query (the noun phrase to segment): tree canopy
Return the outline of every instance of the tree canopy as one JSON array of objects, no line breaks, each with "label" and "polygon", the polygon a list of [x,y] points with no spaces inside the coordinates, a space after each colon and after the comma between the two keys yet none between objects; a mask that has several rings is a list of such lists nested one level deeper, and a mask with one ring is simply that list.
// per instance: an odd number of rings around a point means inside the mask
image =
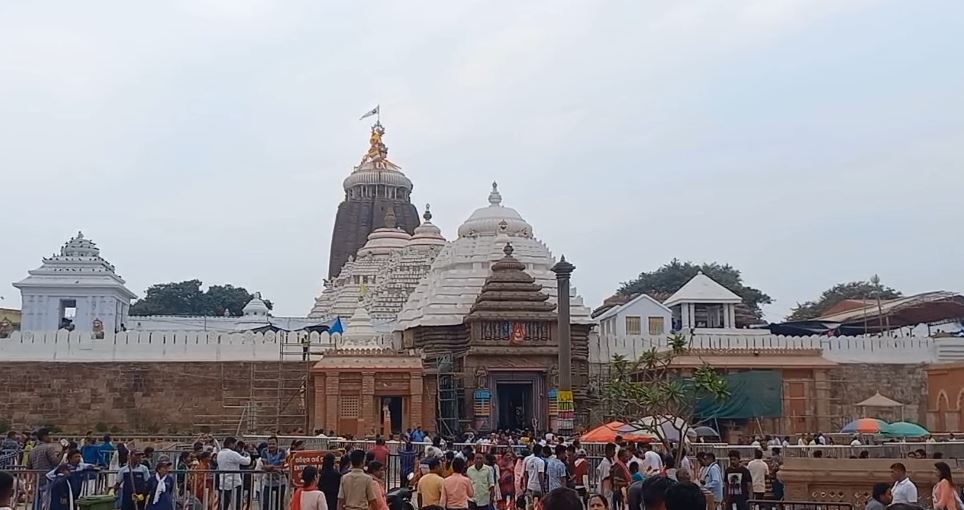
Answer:
[{"label": "tree canopy", "polygon": [[700,271],[740,297],[753,316],[758,319],[762,317],[761,305],[772,303],[772,298],[760,290],[744,285],[742,281],[741,272],[728,264],[711,263],[695,264],[691,262],[682,262],[677,259],[673,260],[654,271],[640,273],[638,277],[628,282],[623,282],[618,290],[619,294],[630,295],[645,293],[657,299],[664,300],[677,291]]},{"label": "tree canopy", "polygon": [[[607,419],[629,424],[642,432],[653,434],[670,452],[670,431],[675,431],[676,436],[683,437],[689,424],[693,423],[699,402],[703,400],[722,401],[730,396],[726,381],[711,365],[704,363],[695,369],[686,377],[682,377],[678,368],[672,366],[676,357],[690,354],[690,341],[684,335],[674,334],[668,337],[667,348],[659,349],[652,347],[635,360],[615,355],[610,366],[609,379],[600,387],[600,395]],[[677,457],[681,457],[683,451],[676,451]]]},{"label": "tree canopy", "polygon": [[846,299],[855,299],[874,300],[879,299],[884,300],[897,298],[902,296],[902,292],[881,284],[876,276],[869,281],[854,281],[838,284],[825,291],[815,300],[797,304],[785,319],[795,321],[812,319],[820,316],[835,305]]},{"label": "tree canopy", "polygon": [[[205,292],[201,290],[202,282],[196,279],[186,281],[156,284],[149,287],[144,298],[137,301],[131,306],[130,315],[138,316],[149,315],[183,315],[206,316],[223,316],[226,309],[233,316],[241,316],[243,307],[255,297],[242,287],[237,287],[230,284],[209,286]],[[272,308],[270,301],[264,300],[267,307]]]}]

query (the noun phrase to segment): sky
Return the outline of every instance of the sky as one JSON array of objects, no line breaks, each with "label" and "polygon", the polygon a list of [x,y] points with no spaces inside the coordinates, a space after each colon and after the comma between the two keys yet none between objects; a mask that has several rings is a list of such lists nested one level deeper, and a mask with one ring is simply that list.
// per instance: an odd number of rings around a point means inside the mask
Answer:
[{"label": "sky", "polygon": [[883,283],[908,293],[936,290],[964,291],[961,190],[964,182],[964,1],[785,0],[599,1],[370,1],[173,0],[165,2],[0,2],[0,307],[19,307],[19,292],[7,283],[18,281],[81,229],[140,296],[153,283],[191,279],[242,286],[273,300],[277,315],[304,315],[321,289],[342,181],[367,148],[369,124],[358,116],[380,103],[390,156],[414,182],[413,203],[432,204],[433,220],[450,239],[475,208],[485,206],[491,181],[498,181],[504,205],[516,208],[551,249],[576,265],[573,282],[589,306],[596,306],[622,282],[673,259],[728,263],[741,270],[745,283],[772,296],[766,318],[779,321],[794,305],[837,283],[880,275]]}]

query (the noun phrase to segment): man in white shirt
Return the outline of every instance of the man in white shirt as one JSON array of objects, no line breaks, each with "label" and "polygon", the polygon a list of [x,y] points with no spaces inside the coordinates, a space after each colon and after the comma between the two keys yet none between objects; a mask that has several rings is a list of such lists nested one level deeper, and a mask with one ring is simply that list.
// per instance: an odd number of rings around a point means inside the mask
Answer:
[{"label": "man in white shirt", "polygon": [[435,436],[432,440],[432,444],[425,448],[425,458],[436,458],[441,459],[443,456],[443,452],[441,446],[441,436]]},{"label": "man in white shirt", "polygon": [[861,443],[857,435],[854,435],[852,441],[850,442],[850,446],[855,447],[857,446],[861,446]]},{"label": "man in white shirt", "polygon": [[766,489],[766,478],[769,474],[769,467],[763,459],[763,451],[758,449],[754,453],[754,459],[747,464],[747,470],[751,473],[752,482],[753,500],[764,500]]},{"label": "man in white shirt", "polygon": [[652,473],[659,473],[662,469],[662,457],[652,449],[652,445],[648,443],[644,443],[643,446],[644,455],[642,460],[643,462],[640,466],[640,471],[644,473],[648,476]]},{"label": "man in white shirt", "polygon": [[608,443],[604,448],[604,457],[600,462],[596,469],[597,489],[597,493],[602,495],[607,501],[611,499],[612,488],[611,471],[613,466],[617,448],[614,443]]},{"label": "man in white shirt", "polygon": [[524,478],[526,493],[527,508],[534,508],[537,502],[543,498],[547,491],[546,468],[546,461],[541,457],[542,451],[542,446],[536,443],[533,447],[533,453],[524,459]]},{"label": "man in white shirt", "polygon": [[894,484],[891,490],[892,496],[892,504],[905,503],[903,504],[918,505],[918,492],[916,487],[907,475],[905,466],[901,463],[893,463],[890,468],[892,477]]},{"label": "man in white shirt", "polygon": [[236,472],[241,470],[241,466],[247,466],[251,464],[251,458],[245,451],[242,455],[235,450],[238,444],[237,438],[229,437],[223,441],[223,449],[218,453],[216,458],[218,472],[226,472],[220,475],[220,510],[227,510],[231,508],[234,502],[233,510],[241,510],[242,490],[242,475]]}]

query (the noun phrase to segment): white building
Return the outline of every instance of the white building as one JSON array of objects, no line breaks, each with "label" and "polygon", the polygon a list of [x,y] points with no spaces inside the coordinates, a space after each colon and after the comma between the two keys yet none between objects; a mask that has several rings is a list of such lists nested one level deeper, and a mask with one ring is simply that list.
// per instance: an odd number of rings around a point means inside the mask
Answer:
[{"label": "white building", "polygon": [[411,236],[394,225],[394,214],[391,209],[387,210],[385,227],[374,230],[363,247],[345,263],[337,277],[325,282],[325,288],[316,301],[308,317],[321,320],[330,321],[339,317],[344,320],[355,315],[360,302],[365,308],[375,328],[388,333],[409,295],[428,270],[436,256],[446,243],[439,228],[431,222],[432,216],[427,205],[422,221]]},{"label": "white building", "polygon": [[646,294],[641,294],[624,304],[612,307],[596,318],[599,323],[599,333],[603,335],[615,335],[619,336],[634,335],[642,335],[659,336],[669,334],[672,328],[673,312],[657,300]]},{"label": "white building", "polygon": [[662,304],[672,309],[675,330],[689,330],[693,328],[714,329],[735,329],[735,307],[742,302],[741,298],[704,274],[701,271]]},{"label": "white building", "polygon": [[[489,204],[474,211],[458,230],[458,238],[444,246],[432,263],[429,271],[419,282],[398,315],[395,331],[403,331],[420,326],[436,326],[461,324],[473,305],[491,271],[492,264],[505,256],[503,251],[508,241],[514,249],[513,256],[526,266],[525,270],[549,297],[550,302],[557,303],[557,285],[555,275],[550,269],[557,261],[545,244],[534,237],[532,228],[515,209],[504,206],[496,183],[493,183],[488,199]],[[575,324],[591,323],[590,312],[573,287],[570,291],[570,304],[571,322]]]},{"label": "white building", "polygon": [[60,253],[43,259],[41,267],[30,271],[27,278],[12,285],[21,291],[22,301],[22,320],[21,329],[27,331],[53,331],[65,327],[79,331],[112,332],[119,331],[126,322],[131,300],[137,296],[125,287],[125,282],[115,271],[115,267],[100,256],[100,251],[94,243],[79,232],[61,248]]}]

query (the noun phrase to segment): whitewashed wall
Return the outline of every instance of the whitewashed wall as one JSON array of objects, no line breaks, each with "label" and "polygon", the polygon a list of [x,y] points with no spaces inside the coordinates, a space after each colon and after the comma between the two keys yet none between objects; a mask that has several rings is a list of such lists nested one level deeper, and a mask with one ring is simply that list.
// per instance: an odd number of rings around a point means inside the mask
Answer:
[{"label": "whitewashed wall", "polygon": [[[124,332],[116,334],[107,334],[104,339],[92,339],[90,333],[61,331],[52,332],[14,332],[10,338],[0,339],[0,362],[14,361],[95,362],[122,361],[276,361],[280,359],[282,343],[286,341],[285,351],[292,354],[285,358],[291,360],[298,359],[299,333],[260,333],[172,332]],[[313,345],[313,351],[317,351],[319,346],[333,348],[331,337],[326,333],[311,333],[309,337]],[[372,340],[371,346],[386,346],[391,344],[390,338]]]},{"label": "whitewashed wall", "polygon": [[[792,337],[768,334],[732,335],[693,335],[691,347],[699,349],[747,350],[798,349],[821,349],[824,358],[839,363],[874,363],[897,364],[929,363],[964,360],[964,338],[950,338],[908,337],[899,338],[873,337],[832,337],[822,336]],[[667,347],[667,337],[592,335],[590,339],[590,360],[594,363],[605,363],[616,354],[634,358],[653,347]]]}]

